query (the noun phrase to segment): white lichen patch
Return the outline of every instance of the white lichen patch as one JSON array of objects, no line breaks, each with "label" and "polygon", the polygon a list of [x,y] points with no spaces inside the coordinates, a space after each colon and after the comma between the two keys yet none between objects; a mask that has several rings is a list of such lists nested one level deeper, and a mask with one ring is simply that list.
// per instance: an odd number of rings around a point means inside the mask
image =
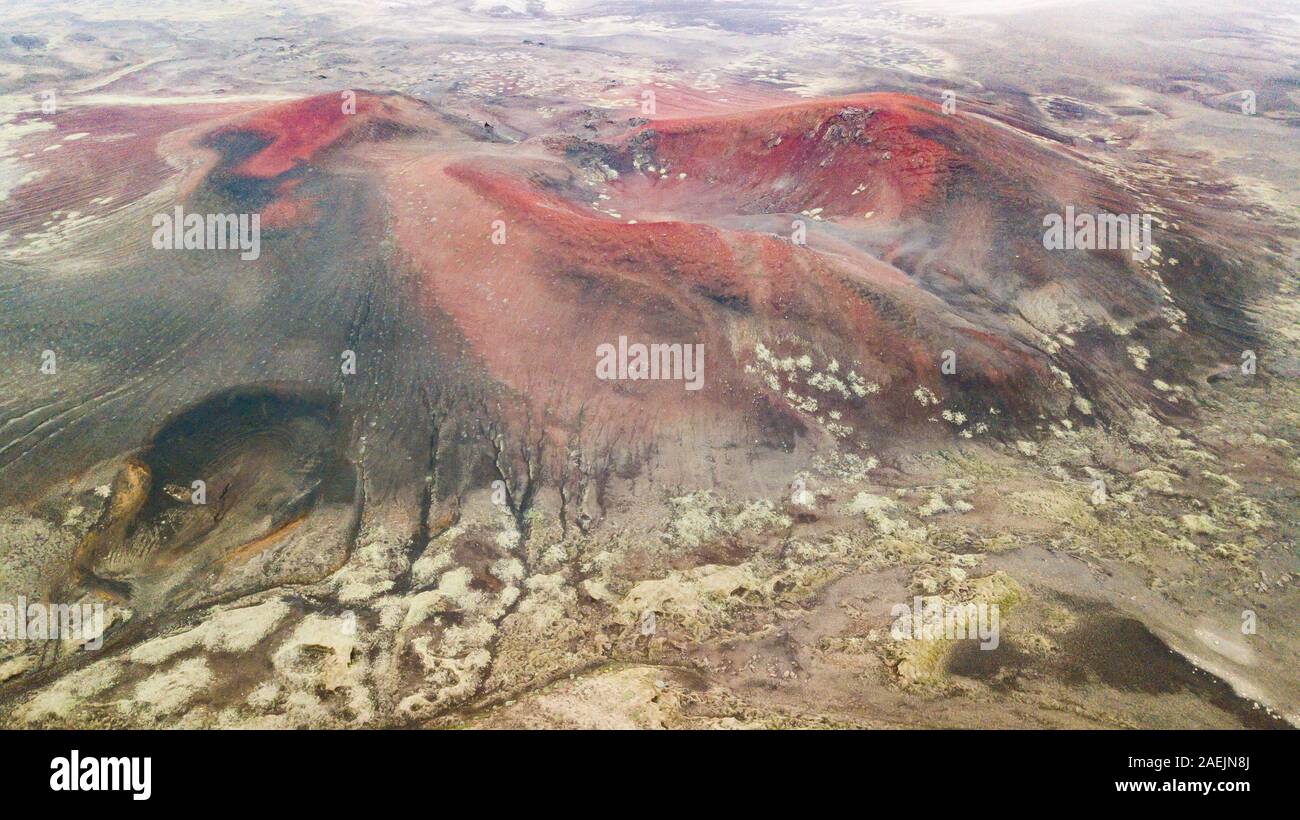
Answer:
[{"label": "white lichen patch", "polygon": [[1054,365],[1049,365],[1050,370],[1061,385],[1068,390],[1073,390],[1073,385],[1072,380],[1068,373]]},{"label": "white lichen patch", "polygon": [[760,582],[747,563],[735,566],[707,565],[673,573],[664,578],[642,581],[633,587],[618,606],[623,622],[630,624],[639,621],[645,612],[652,611],[680,625],[693,635],[699,637],[725,620],[730,609],[741,602],[740,593],[747,591],[759,591]]},{"label": "white lichen patch", "polygon": [[745,532],[754,533],[788,527],[791,522],[788,517],[778,512],[772,502],[764,499],[730,507],[714,492],[702,491],[668,499],[672,517],[661,536],[664,542],[676,548],[694,549],[726,535],[734,535]]},{"label": "white lichen patch", "polygon": [[119,702],[119,707],[123,712],[142,711],[154,718],[173,716],[183,711],[195,697],[207,690],[213,681],[213,674],[206,660],[200,656],[181,661],[165,671],[159,672],[140,681],[135,687],[132,700]]},{"label": "white lichen patch", "polygon": [[1169,495],[1176,493],[1173,482],[1180,479],[1177,475],[1168,471],[1152,468],[1136,472],[1133,477],[1138,486],[1148,491]]},{"label": "white lichen patch", "polygon": [[924,517],[928,517],[948,512],[952,509],[940,493],[931,493],[926,502],[916,510],[918,515]]},{"label": "white lichen patch", "polygon": [[1194,535],[1212,535],[1217,533],[1221,530],[1212,517],[1203,513],[1189,513],[1179,517],[1180,526],[1188,533]]},{"label": "white lichen patch", "polygon": [[111,658],[93,664],[64,676],[49,686],[40,690],[14,712],[20,722],[30,724],[49,719],[66,719],[87,701],[118,683],[122,673],[123,665]]},{"label": "white lichen patch", "polygon": [[1126,348],[1129,355],[1135,368],[1141,371],[1146,371],[1151,355],[1150,351],[1145,346],[1138,344],[1131,344]]},{"label": "white lichen patch", "polygon": [[290,606],[282,600],[276,599],[261,604],[220,611],[198,626],[175,634],[152,639],[133,648],[128,657],[133,664],[157,665],[181,653],[200,646],[210,651],[237,653],[247,652],[268,636],[290,612]]},{"label": "white lichen patch", "polygon": [[911,528],[905,518],[891,516],[899,507],[899,503],[894,499],[861,491],[846,506],[847,513],[862,515],[880,535],[891,535],[923,542],[929,536],[925,527]]},{"label": "white lichen patch", "polygon": [[[833,406],[833,401],[849,402],[880,391],[877,384],[868,382],[852,370],[841,379],[842,365],[838,358],[831,356],[820,370],[813,356],[808,353],[783,357],[774,354],[768,346],[760,342],[754,346],[754,362],[745,366],[746,372],[757,377],[768,389],[779,395],[786,404],[809,417],[837,439],[846,440],[854,434],[855,428],[846,422],[843,409]],[[795,338],[794,343],[807,344]]]}]

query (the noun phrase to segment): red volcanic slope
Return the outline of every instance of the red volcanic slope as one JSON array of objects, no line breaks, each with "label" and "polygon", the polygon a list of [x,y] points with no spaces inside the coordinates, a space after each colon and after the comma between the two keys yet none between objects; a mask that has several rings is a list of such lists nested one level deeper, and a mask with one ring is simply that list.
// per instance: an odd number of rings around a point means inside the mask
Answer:
[{"label": "red volcanic slope", "polygon": [[[794,245],[779,236],[703,224],[718,216],[817,211],[830,218],[876,212],[877,223],[915,215],[939,201],[959,159],[954,153],[954,124],[933,105],[897,94],[874,94],[700,118],[659,120],[631,130],[616,148],[623,173],[607,187],[613,197],[661,218],[635,224],[594,211],[572,164],[514,146],[477,140],[408,100],[359,94],[355,115],[346,115],[334,94],[270,107],[217,128],[216,134],[255,133],[266,144],[223,172],[275,183],[276,198],[264,209],[269,226],[291,227],[320,204],[304,200],[307,185],[286,174],[338,149],[329,166],[354,161],[387,169],[372,181],[383,188],[401,265],[416,268],[429,322],[451,321],[468,352],[494,379],[522,390],[542,379],[565,385],[574,403],[603,403],[614,413],[648,410],[660,419],[695,419],[704,404],[717,417],[788,414],[806,423],[834,418],[861,429],[928,421],[939,410],[915,397],[919,387],[956,407],[968,395],[985,414],[993,404],[1020,418],[1061,402],[1044,357],[1004,332],[965,320],[940,298],[895,268],[849,245],[832,253]],[[706,388],[685,402],[680,384],[604,383],[595,379],[594,350],[619,338],[704,344],[708,350]],[[776,389],[754,366],[760,344],[782,358],[809,352],[824,365],[834,360],[873,387],[870,396],[820,395],[820,411],[794,410],[797,379]],[[357,126],[378,120],[404,126],[384,132],[402,135],[395,147],[356,154],[380,132]],[[939,350],[954,348],[965,365],[955,379],[941,379],[936,364]],[[504,219],[510,238],[501,246],[491,243],[492,224]]]},{"label": "red volcanic slope", "polygon": [[[950,322],[940,301],[900,281],[896,271],[870,260],[856,267],[769,235],[744,233],[681,221],[634,224],[594,216],[591,211],[543,188],[544,170],[533,166],[501,171],[480,158],[450,161],[430,158],[391,180],[397,238],[406,255],[422,272],[428,306],[451,316],[494,378],[521,388],[542,377],[566,383],[575,402],[603,402],[608,413],[649,410],[662,422],[684,421],[700,410],[694,399],[684,402],[681,385],[648,383],[612,385],[595,381],[593,350],[626,334],[632,340],[704,343],[709,377],[700,396],[733,416],[752,413],[757,405],[797,418],[784,399],[746,372],[758,341],[778,349],[777,339],[793,335],[811,344],[824,361],[834,358],[883,389],[871,402],[820,394],[823,418],[831,410],[860,428],[922,421],[932,413],[911,396],[919,385],[943,395],[933,351],[956,346],[966,362],[988,366],[987,399],[1006,406],[1029,405],[1038,392],[1028,388],[1050,378],[1045,366],[1004,340]],[[496,218],[508,219],[509,239],[502,247],[490,243],[488,226]],[[868,292],[899,308],[887,316]],[[425,214],[438,213],[433,227]]]},{"label": "red volcanic slope", "polygon": [[[357,93],[355,114],[344,114],[342,96],[331,94],[264,108],[216,123],[199,142],[239,152],[244,140],[214,141],[213,137],[254,135],[259,146],[251,154],[227,153],[212,172],[266,184],[221,187],[239,197],[250,191],[268,229],[298,230],[327,212],[328,197],[355,196],[355,184],[377,187],[396,241],[393,270],[414,269],[425,321],[454,329],[455,343],[493,379],[522,390],[540,379],[565,384],[575,403],[604,403],[612,414],[644,410],[663,420],[695,423],[702,409],[727,423],[779,414],[812,427],[832,419],[865,431],[929,421],[942,409],[915,396],[936,395],[945,409],[976,402],[982,415],[996,405],[1006,418],[1030,417],[1070,402],[1056,387],[1046,357],[1009,332],[1004,322],[965,318],[934,286],[868,254],[848,226],[881,224],[918,224],[946,241],[957,225],[945,210],[959,166],[964,180],[987,181],[1016,137],[942,115],[937,106],[898,94],[872,94],[697,118],[658,120],[635,128],[591,156],[617,163],[622,172],[605,186],[578,172],[583,153],[545,155],[538,140],[524,146],[488,142],[412,99]],[[595,378],[595,349],[622,336],[641,341],[706,344],[706,389],[687,395],[679,383],[602,383]],[[813,210],[842,224],[817,247],[800,247],[775,234],[733,228],[762,222],[728,218]],[[764,347],[783,362],[809,354],[820,368],[834,363],[872,389],[852,396],[803,383],[812,373],[786,373],[778,387],[755,359]],[[979,208],[996,206],[981,194],[957,204],[974,209],[964,231],[991,243]],[[954,378],[943,378],[937,369],[938,353],[951,347],[964,365]],[[334,170],[362,166],[377,173],[347,176],[347,186],[336,185]],[[492,225],[504,219],[510,236],[504,246],[491,243]],[[1034,180],[1015,177],[1012,190],[1033,190]],[[384,237],[358,235],[378,248]],[[954,291],[961,299],[963,282],[954,274]],[[818,409],[806,409],[815,388]],[[985,264],[972,250],[972,269]]]},{"label": "red volcanic slope", "polygon": [[319,214],[317,204],[308,198],[294,195],[294,191],[301,185],[301,179],[288,179],[277,186],[275,199],[261,208],[261,224],[268,229],[283,229],[296,225],[306,224],[314,220]]},{"label": "red volcanic slope", "polygon": [[267,145],[231,171],[238,176],[269,180],[308,162],[320,151],[336,143],[358,124],[366,122],[379,106],[377,98],[368,94],[357,94],[355,101],[355,113],[344,113],[344,98],[340,95],[323,95],[289,102],[262,109],[228,126],[216,130],[212,135],[217,137],[231,133],[253,134],[268,141]]},{"label": "red volcanic slope", "polygon": [[[421,332],[474,371],[524,392],[542,381],[563,386],[570,402],[616,416],[641,412],[684,430],[708,423],[728,427],[734,441],[758,441],[747,424],[772,425],[784,444],[791,430],[852,427],[856,432],[971,424],[962,431],[1070,414],[1073,394],[1053,371],[1049,339],[1015,303],[1024,292],[1099,320],[1116,319],[1146,342],[1143,322],[1166,321],[1164,297],[1142,272],[1106,255],[1047,255],[1034,233],[1042,211],[1061,201],[1125,202],[1126,193],[1055,148],[975,117],[944,117],[935,105],[900,94],[873,94],[639,125],[604,145],[575,138],[501,143],[410,98],[357,93],[355,115],[335,93],[234,114],[228,107],[193,144],[224,152],[206,165],[211,191],[260,210],[264,227],[302,233],[263,247],[268,261],[310,266],[317,245],[307,230],[325,217],[354,221],[359,255],[388,253],[393,287],[415,286]],[[687,394],[679,383],[600,382],[595,375],[595,350],[624,336],[642,341],[706,345],[705,389]],[[1056,358],[1081,385],[1114,340],[1096,333]],[[810,245],[787,241],[780,216],[809,212]],[[962,363],[955,375],[941,376],[938,357],[950,348]],[[509,229],[505,245],[490,240],[497,219]],[[1139,380],[1117,379],[1115,405]],[[811,211],[834,225],[815,228]]]},{"label": "red volcanic slope", "polygon": [[[820,207],[822,217],[860,215],[866,210],[883,209],[881,216],[896,216],[931,197],[954,157],[946,147],[924,135],[928,129],[951,128],[936,106],[906,95],[883,93],[791,105],[757,111],[698,118],[656,120],[633,131],[623,145],[629,152],[645,149],[658,169],[668,166],[666,185],[651,177],[651,186],[664,189],[654,198],[664,207],[696,211],[700,202],[711,204],[725,195],[727,211],[734,213],[798,212]],[[644,177],[636,175],[615,185],[630,196],[646,196]],[[679,173],[687,174],[686,185],[675,185]],[[723,189],[714,194],[707,189],[714,186]]]},{"label": "red volcanic slope", "polygon": [[[357,91],[351,102],[341,95],[329,94],[269,106],[228,122],[209,132],[208,140],[228,136],[254,136],[265,144],[247,156],[230,157],[222,163],[221,172],[241,179],[274,182],[274,196],[270,202],[258,203],[264,228],[283,229],[309,224],[318,218],[325,204],[304,192],[303,177],[293,172],[318,165],[327,151],[338,148],[352,139],[373,137],[372,125],[398,123],[423,124],[429,114],[417,110],[411,100]],[[350,113],[343,110],[348,102],[353,103]]]},{"label": "red volcanic slope", "polygon": [[[449,145],[393,170],[386,182],[395,237],[405,261],[421,271],[422,296],[431,315],[449,316],[472,352],[495,379],[523,390],[541,379],[564,383],[574,402],[601,403],[614,415],[643,409],[662,421],[688,423],[704,401],[729,418],[786,415],[813,426],[833,419],[866,431],[927,422],[940,410],[915,396],[920,388],[959,409],[972,404],[983,420],[994,406],[1008,418],[1032,417],[1060,401],[1045,357],[1018,341],[960,318],[946,303],[895,268],[852,248],[831,254],[793,244],[782,237],[703,224],[714,217],[822,208],[821,214],[856,214],[882,208],[897,215],[920,210],[941,197],[954,153],[927,133],[943,133],[937,107],[885,93],[698,119],[657,121],[631,131],[621,143],[621,168],[636,163],[643,173],[625,172],[607,186],[628,216],[650,209],[658,219],[633,223],[596,211],[569,163],[524,157],[517,148]],[[706,344],[708,376],[704,390],[685,399],[679,384],[601,383],[594,378],[594,350],[618,339]],[[760,343],[781,358],[811,353],[820,367],[832,361],[872,386],[868,396],[833,394],[790,377],[776,391],[755,365]],[[939,351],[952,348],[964,364],[959,376],[944,379],[937,368]],[[813,412],[792,409],[791,392],[820,399]],[[491,226],[498,218],[508,225],[508,241],[499,247],[490,241]]]}]

